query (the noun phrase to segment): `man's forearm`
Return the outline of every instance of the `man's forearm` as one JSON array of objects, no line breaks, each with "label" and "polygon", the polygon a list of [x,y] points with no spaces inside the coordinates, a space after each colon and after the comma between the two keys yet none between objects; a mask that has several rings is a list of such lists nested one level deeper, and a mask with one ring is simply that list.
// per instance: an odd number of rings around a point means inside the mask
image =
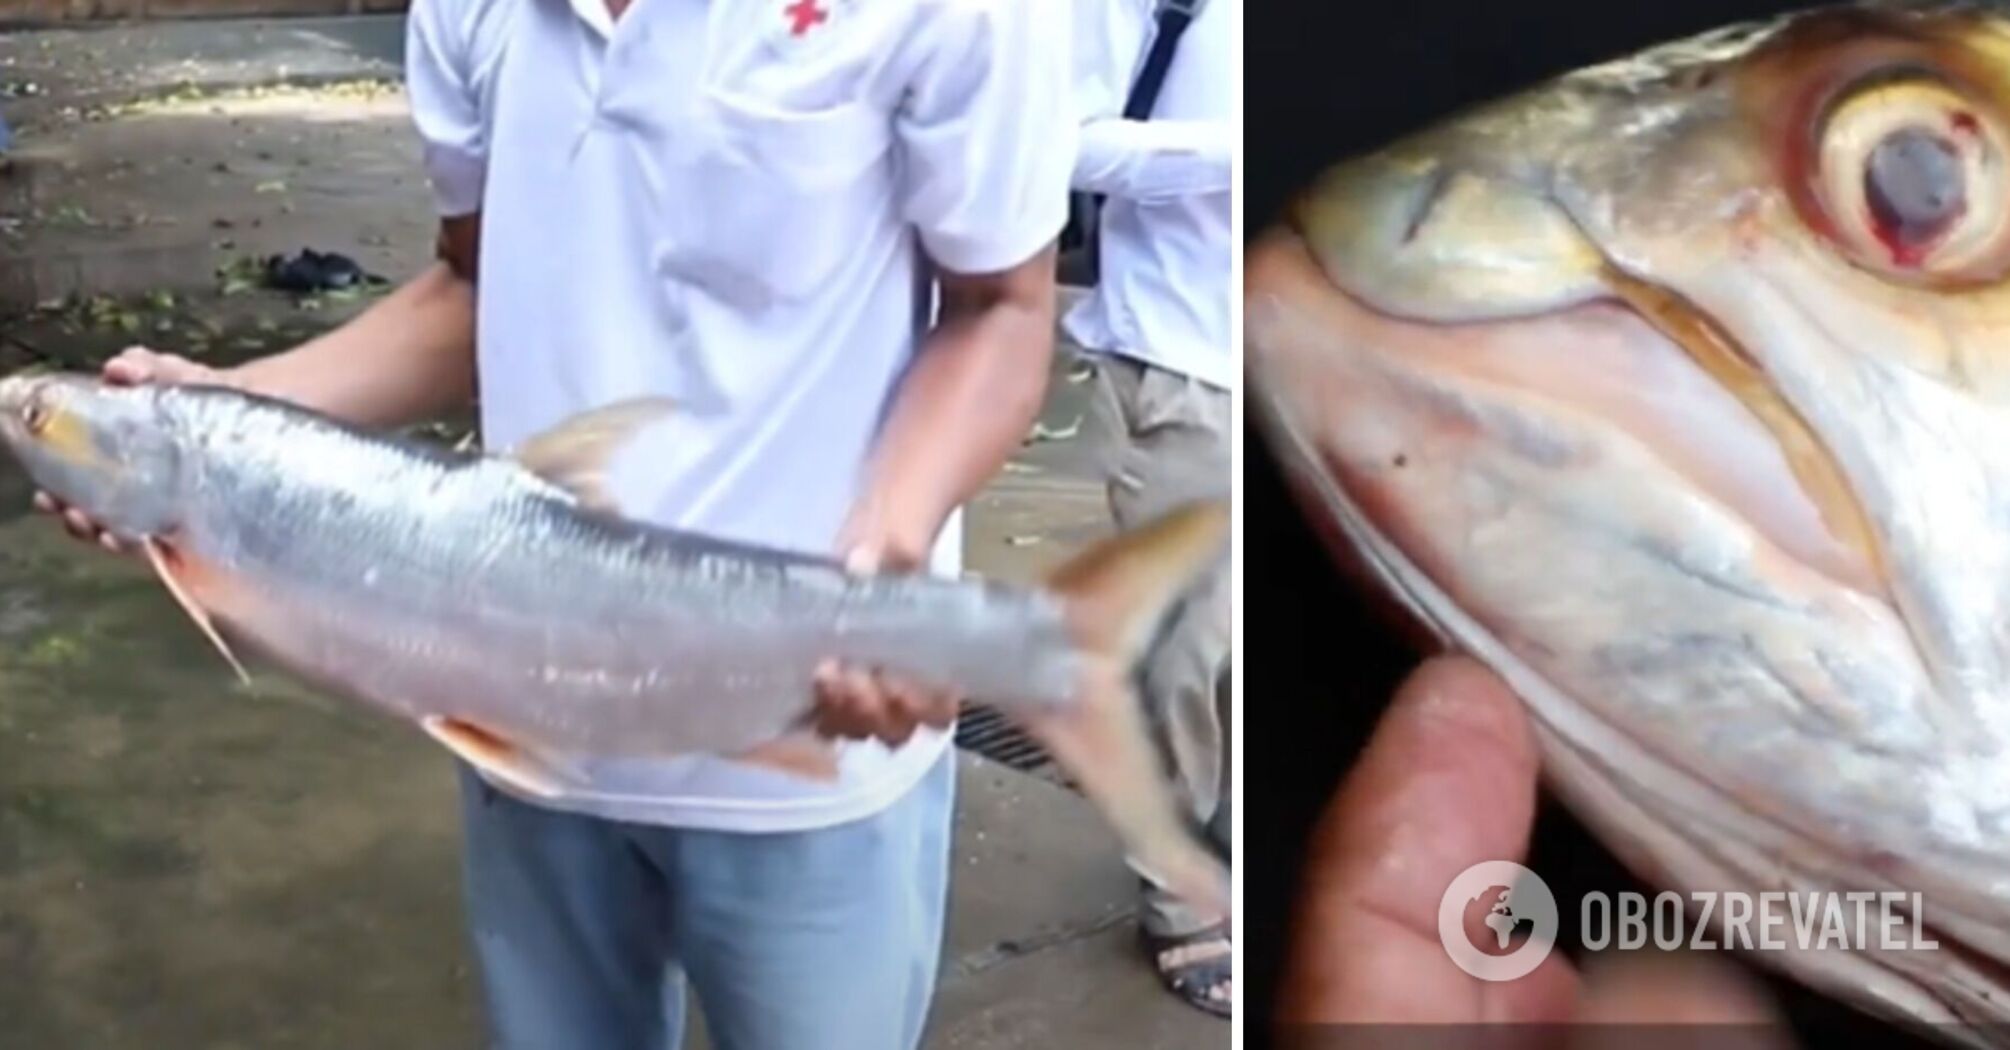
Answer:
[{"label": "man's forearm", "polygon": [[253,392],[291,401],[364,426],[387,427],[417,422],[464,405],[472,398],[474,387],[474,288],[444,263],[436,263],[349,322],[291,350],[244,364],[226,373],[231,381]]},{"label": "man's forearm", "polygon": [[876,508],[880,531],[898,556],[921,561],[949,514],[977,493],[1019,448],[1044,402],[1053,349],[1055,310],[1052,276],[1054,259],[1051,247],[1002,284],[962,288],[946,281],[940,322],[927,338],[912,369],[902,383],[876,450],[867,481],[866,504]]}]

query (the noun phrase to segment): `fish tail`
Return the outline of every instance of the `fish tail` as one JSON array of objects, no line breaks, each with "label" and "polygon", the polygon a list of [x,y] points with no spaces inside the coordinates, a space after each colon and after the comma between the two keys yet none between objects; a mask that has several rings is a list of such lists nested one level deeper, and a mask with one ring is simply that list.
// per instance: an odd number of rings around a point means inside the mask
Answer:
[{"label": "fish tail", "polygon": [[1024,727],[1052,754],[1113,826],[1134,866],[1194,906],[1227,917],[1230,905],[1229,874],[1223,862],[1205,845],[1177,805],[1166,772],[1151,741],[1132,672],[1170,608],[1222,554],[1231,518],[1226,503],[1207,502],[1188,505],[1089,549],[1055,570],[1045,586],[1062,600],[1068,630],[1083,661],[1075,703],[1023,714]]}]

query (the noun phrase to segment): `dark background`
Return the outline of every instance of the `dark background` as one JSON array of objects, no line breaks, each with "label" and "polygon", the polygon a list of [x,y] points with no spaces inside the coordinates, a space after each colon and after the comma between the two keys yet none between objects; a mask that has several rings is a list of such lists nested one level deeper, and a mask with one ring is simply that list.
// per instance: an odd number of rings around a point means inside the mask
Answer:
[{"label": "dark background", "polygon": [[[1662,4],[1414,0],[1400,3],[1257,3],[1245,21],[1245,195],[1248,232],[1261,234],[1288,196],[1330,162],[1376,145],[1465,107],[1577,67],[1720,25],[1808,5],[1698,0]],[[1246,442],[1245,499],[1244,843],[1246,973],[1241,976],[1251,1048],[1270,1047],[1270,992],[1275,989],[1304,837],[1365,741],[1395,685],[1417,658],[1364,596],[1346,584],[1286,493],[1258,434]],[[1537,823],[1531,861],[1565,905],[1559,947],[1575,953],[1575,902],[1587,891],[1653,890],[1635,881],[1561,809],[1546,799]],[[1897,1047],[1900,1034],[1782,980],[1767,979],[1808,1046],[1860,1040]]]}]

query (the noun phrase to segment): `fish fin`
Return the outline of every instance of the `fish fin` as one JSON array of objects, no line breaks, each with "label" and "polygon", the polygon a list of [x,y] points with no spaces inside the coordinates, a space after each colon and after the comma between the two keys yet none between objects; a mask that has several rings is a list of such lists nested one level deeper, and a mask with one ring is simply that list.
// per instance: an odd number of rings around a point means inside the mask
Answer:
[{"label": "fish fin", "polygon": [[1140,528],[1112,538],[1071,559],[1051,575],[1046,586],[1062,600],[1067,627],[1082,659],[1074,703],[1044,708],[1011,708],[1014,718],[1042,744],[1106,817],[1136,867],[1198,909],[1226,918],[1230,913],[1230,874],[1220,858],[1201,841],[1192,822],[1181,812],[1157,751],[1153,748],[1132,670],[1170,609],[1215,563],[1225,547],[1231,518],[1226,503],[1191,504]]},{"label": "fish fin", "polygon": [[1048,577],[1045,587],[1063,599],[1069,632],[1081,650],[1113,658],[1127,668],[1140,657],[1169,608],[1224,554],[1231,519],[1227,504],[1216,500],[1185,505],[1143,526],[1097,544],[1061,565]]},{"label": "fish fin", "polygon": [[577,414],[533,436],[511,450],[508,455],[527,470],[574,495],[582,505],[599,510],[614,510],[613,500],[606,490],[606,467],[619,447],[638,431],[667,417],[675,406],[666,398],[645,397],[620,401]]},{"label": "fish fin", "polygon": [[465,720],[436,715],[422,718],[420,724],[427,734],[463,760],[519,791],[540,798],[555,798],[562,794],[570,778],[547,760],[530,752],[498,734]]},{"label": "fish fin", "polygon": [[731,757],[738,762],[766,767],[824,783],[834,782],[838,777],[837,752],[832,742],[808,730],[801,730],[770,740]]},{"label": "fish fin", "polygon": [[145,537],[141,544],[151,565],[171,595],[228,663],[243,684],[250,685],[251,679],[245,667],[219,633],[207,611],[195,600],[177,574],[177,559],[157,537]]}]

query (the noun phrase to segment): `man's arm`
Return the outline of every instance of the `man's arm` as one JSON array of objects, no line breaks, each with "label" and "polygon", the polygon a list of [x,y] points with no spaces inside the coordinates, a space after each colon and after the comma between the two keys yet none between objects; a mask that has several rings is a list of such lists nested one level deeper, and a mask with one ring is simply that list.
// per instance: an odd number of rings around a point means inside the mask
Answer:
[{"label": "man's arm", "polygon": [[482,65],[463,5],[449,0],[416,0],[406,21],[406,86],[437,213],[442,216],[437,263],[345,325],[292,350],[233,370],[224,378],[257,392],[291,400],[364,425],[389,426],[418,421],[466,404],[474,392],[474,281],[488,143],[477,71]]},{"label": "man's arm", "polygon": [[[203,383],[224,385],[294,402],[365,426],[390,426],[419,421],[467,403],[473,395],[474,291],[468,276],[479,227],[478,214],[444,222],[440,244],[441,260],[345,324],[294,349],[226,369],[216,369],[180,356],[135,347],[106,363],[103,374],[108,381],[123,383]],[[35,498],[36,507],[58,515],[72,535],[118,549],[116,541],[82,513],[39,491]]]},{"label": "man's arm", "polygon": [[463,5],[452,0],[415,0],[406,23],[406,86],[437,213],[442,217],[437,250],[438,262],[347,324],[294,350],[235,369],[227,378],[252,390],[295,401],[366,426],[390,426],[418,421],[466,404],[474,394],[474,282],[487,154],[486,130],[477,71],[482,65]]},{"label": "man's arm", "polygon": [[295,402],[365,426],[395,426],[417,422],[468,404],[474,394],[474,330],[473,247],[479,231],[479,214],[443,221],[439,261],[344,325],[291,350],[251,362],[223,373],[225,381],[250,391]]},{"label": "man's arm", "polygon": [[948,516],[985,486],[1019,447],[1042,406],[1054,347],[1055,257],[1051,246],[1010,270],[982,275],[938,273],[942,296],[938,325],[925,338],[916,361],[899,388],[868,469],[863,494],[843,537],[844,551],[862,568],[911,569],[922,565]]},{"label": "man's arm", "polygon": [[[985,485],[1019,447],[1043,404],[1054,344],[1055,260],[1052,245],[1022,264],[992,275],[937,274],[943,294],[938,323],[924,341],[918,359],[902,382],[868,468],[863,491],[840,535],[840,551],[855,572],[908,571],[922,567],[947,517]],[[830,736],[875,737],[895,746],[905,742],[918,725],[944,727],[954,720],[960,696],[830,660],[817,669],[818,726]]]},{"label": "man's arm", "polygon": [[[110,382],[220,383],[295,402],[367,426],[388,426],[418,421],[467,403],[474,391],[474,277],[486,152],[479,94],[469,71],[475,67],[456,5],[446,0],[415,0],[407,22],[406,73],[414,120],[424,147],[425,166],[442,220],[437,252],[441,260],[339,328],[294,349],[223,371],[176,356],[135,347],[106,364],[104,374]],[[72,533],[110,543],[89,520],[45,494],[36,495],[38,506],[61,513]]]},{"label": "man's arm", "polygon": [[[1055,238],[1063,225],[1076,119],[1068,93],[1069,47],[1065,0],[934,4],[913,39],[925,43],[893,129],[902,151],[901,210],[919,236],[942,290],[939,316],[898,388],[864,475],[862,491],[840,536],[839,553],[855,571],[903,570],[923,566],[947,517],[998,472],[1023,439],[1042,403],[1053,349]],[[864,669],[829,663],[818,671],[819,723],[828,733],[902,743],[918,723],[945,726],[956,714],[956,697]]]},{"label": "man's arm", "polygon": [[[1125,119],[1122,114],[1135,85],[1136,68],[1153,41],[1156,4],[1148,0],[1091,0],[1071,5],[1073,38],[1071,95],[1080,130],[1070,185],[1078,191],[1134,200],[1155,200],[1232,191],[1235,132],[1233,121],[1225,119]],[[1188,36],[1217,28],[1212,25],[1188,27]]]},{"label": "man's arm", "polygon": [[225,369],[215,369],[179,356],[134,347],[105,365],[106,379],[115,382],[215,383],[289,401],[365,426],[388,427],[420,421],[466,404],[474,394],[474,293],[468,260],[480,217],[468,216],[443,223],[440,260],[348,322],[293,349]]},{"label": "man's arm", "polygon": [[1088,120],[1080,128],[1078,153],[1071,181],[1075,190],[1145,201],[1232,191],[1233,182],[1234,128],[1230,122],[1206,120],[1162,120],[1140,121],[1113,117]]}]

